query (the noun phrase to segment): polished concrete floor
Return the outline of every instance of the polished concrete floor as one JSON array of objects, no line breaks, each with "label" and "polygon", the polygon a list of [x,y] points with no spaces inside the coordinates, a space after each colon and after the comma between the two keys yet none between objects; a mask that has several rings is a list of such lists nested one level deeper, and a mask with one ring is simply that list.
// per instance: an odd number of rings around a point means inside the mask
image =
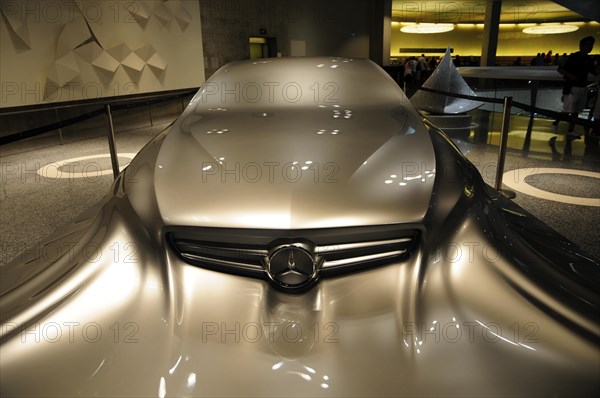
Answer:
[{"label": "polished concrete floor", "polygon": [[[79,139],[65,140],[61,145],[55,135],[0,146],[0,158],[2,185],[0,192],[0,226],[1,264],[9,261],[21,253],[39,251],[39,242],[62,225],[68,223],[82,212],[95,204],[108,192],[113,180],[107,141],[103,130],[83,132]],[[507,152],[504,180],[516,194],[515,202],[572,241],[594,257],[600,258],[600,165],[599,158],[581,158],[582,143],[578,142],[572,159],[553,160],[547,145],[547,133],[535,133],[533,146],[540,149],[525,156],[519,150],[511,149]],[[498,147],[490,144],[473,144],[471,139],[455,140],[458,147],[478,168],[488,184],[495,184]],[[151,138],[168,125],[160,124],[117,133],[117,147],[120,165],[126,165],[132,156]]]},{"label": "polished concrete floor", "polygon": [[[575,156],[569,159],[553,160],[551,153],[531,153],[526,156],[519,150],[509,149],[506,156],[502,189],[516,193],[514,202],[538,218],[596,258],[600,260],[600,185],[600,164],[596,156],[592,159]],[[495,187],[498,155],[498,147],[490,145],[475,145],[466,140],[455,140],[457,145],[466,156],[478,169],[487,183]],[[541,135],[540,139],[546,139],[546,135]]]}]

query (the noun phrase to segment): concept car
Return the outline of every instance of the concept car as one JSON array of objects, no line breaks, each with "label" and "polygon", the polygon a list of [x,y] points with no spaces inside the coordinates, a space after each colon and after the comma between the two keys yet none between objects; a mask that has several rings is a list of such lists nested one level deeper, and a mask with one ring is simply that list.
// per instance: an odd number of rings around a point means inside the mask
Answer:
[{"label": "concept car", "polygon": [[574,396],[591,395],[600,390],[599,262],[489,187],[448,138],[421,118],[392,79],[371,61],[336,58],[283,58],[227,64],[205,83],[180,117],[143,149],[119,176],[99,211],[91,211],[32,251],[1,268],[0,293],[1,334],[0,362],[2,396]]}]

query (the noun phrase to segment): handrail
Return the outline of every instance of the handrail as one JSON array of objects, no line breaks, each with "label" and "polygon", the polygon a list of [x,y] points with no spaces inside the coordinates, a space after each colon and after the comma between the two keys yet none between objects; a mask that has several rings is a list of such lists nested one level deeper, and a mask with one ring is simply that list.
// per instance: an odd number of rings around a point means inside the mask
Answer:
[{"label": "handrail", "polygon": [[[516,101],[512,101],[512,106],[517,107],[529,112],[533,112],[555,119],[553,120],[567,121],[571,120],[568,114],[536,107]],[[430,92],[435,94],[473,100],[483,102],[488,102],[501,104],[504,103],[504,99],[499,98],[475,96],[430,89],[426,87],[420,87],[419,90]],[[575,122],[577,124],[586,127],[594,127],[594,123],[589,120],[577,118]]]},{"label": "handrail", "polygon": [[[7,135],[0,138],[0,145],[2,145],[33,137],[95,117],[101,114],[105,113],[105,106],[109,104],[106,100],[100,101],[88,102],[80,104],[66,104],[57,107],[60,108],[73,108],[79,106],[83,106],[98,105],[103,107],[100,109],[68,119]],[[128,102],[123,104],[111,105],[112,110],[119,110],[144,106],[151,105],[158,103],[176,100],[196,92],[196,89],[192,90],[187,89],[182,92],[167,97],[154,95],[133,98],[120,98],[115,102]],[[44,106],[43,109],[32,109],[10,112],[0,113],[0,116],[11,114],[30,112],[51,109],[56,109],[56,107],[49,108]],[[151,100],[146,100],[150,98],[154,98]]]},{"label": "handrail", "polygon": [[0,137],[0,145],[2,145],[43,134],[64,127],[92,118],[104,113],[104,109],[97,109],[97,110],[68,119],[59,121],[48,125],[42,126]]},{"label": "handrail", "polygon": [[156,92],[135,94],[116,96],[98,98],[75,100],[71,101],[51,102],[37,104],[12,107],[0,107],[0,116],[4,115],[29,112],[33,112],[51,109],[55,109],[70,108],[82,106],[97,105],[104,106],[108,103],[113,104],[119,102],[130,102],[152,98],[162,99],[166,97],[171,97],[177,95],[185,95],[197,93],[199,86],[189,88]]},{"label": "handrail", "polygon": [[103,113],[107,115],[107,122],[108,126],[107,135],[113,173],[115,180],[120,172],[118,158],[114,136],[114,129],[110,103],[126,102],[126,103],[114,105],[113,109],[121,109],[134,108],[178,99],[196,92],[197,88],[195,89],[177,90],[178,94],[174,95],[170,95],[164,92],[160,94],[138,96],[116,97],[111,97],[100,100],[69,102],[61,105],[51,104],[45,104],[38,106],[30,106],[15,108],[10,108],[9,111],[0,109],[0,116],[10,114],[15,114],[61,108],[72,108],[78,106],[101,105],[102,108],[91,112],[44,126],[42,126],[8,135],[0,138],[0,145],[9,143],[32,137],[95,117]]},{"label": "handrail", "polygon": [[437,94],[465,99],[468,99],[482,102],[486,102],[497,103],[501,104],[505,101],[503,99],[492,97],[487,97],[475,96],[457,93],[448,92],[440,90],[436,90],[425,87],[419,87],[416,91],[420,90]]}]

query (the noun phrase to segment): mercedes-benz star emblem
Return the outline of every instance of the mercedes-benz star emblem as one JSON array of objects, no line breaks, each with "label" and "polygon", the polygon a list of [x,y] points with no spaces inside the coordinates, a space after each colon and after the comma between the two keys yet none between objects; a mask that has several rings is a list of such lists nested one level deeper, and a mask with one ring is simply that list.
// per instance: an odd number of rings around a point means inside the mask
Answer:
[{"label": "mercedes-benz star emblem", "polygon": [[285,288],[300,288],[309,284],[312,280],[316,278],[317,264],[315,259],[308,250],[296,245],[284,245],[275,248],[266,261],[266,268],[269,278],[278,285]]}]

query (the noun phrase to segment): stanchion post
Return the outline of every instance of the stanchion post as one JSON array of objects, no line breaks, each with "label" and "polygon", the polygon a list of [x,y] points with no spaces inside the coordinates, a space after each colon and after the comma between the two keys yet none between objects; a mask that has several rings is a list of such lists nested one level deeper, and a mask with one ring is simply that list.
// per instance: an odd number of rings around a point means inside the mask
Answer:
[{"label": "stanchion post", "polygon": [[534,122],[535,116],[535,108],[537,100],[537,96],[539,84],[538,80],[531,81],[530,101],[530,105],[532,109],[530,113],[530,116],[523,146],[524,155],[528,153],[530,149],[531,141],[532,130]]},{"label": "stanchion post", "polygon": [[110,105],[106,103],[105,107],[105,111],[107,116],[108,124],[108,140],[112,166],[114,178],[116,179],[119,173],[119,166],[117,152],[116,148],[115,139],[114,129]]},{"label": "stanchion post", "polygon": [[495,188],[509,198],[513,198],[516,196],[513,192],[501,189],[504,170],[509,127],[512,102],[512,96],[504,96],[504,102],[503,115],[499,149],[496,178],[496,183]]},{"label": "stanchion post", "polygon": [[[62,134],[62,130],[60,126],[58,129],[60,141],[60,144],[63,145],[64,143]],[[55,116],[57,123],[60,123],[60,119],[59,117],[57,108],[54,108],[55,114]]]}]

